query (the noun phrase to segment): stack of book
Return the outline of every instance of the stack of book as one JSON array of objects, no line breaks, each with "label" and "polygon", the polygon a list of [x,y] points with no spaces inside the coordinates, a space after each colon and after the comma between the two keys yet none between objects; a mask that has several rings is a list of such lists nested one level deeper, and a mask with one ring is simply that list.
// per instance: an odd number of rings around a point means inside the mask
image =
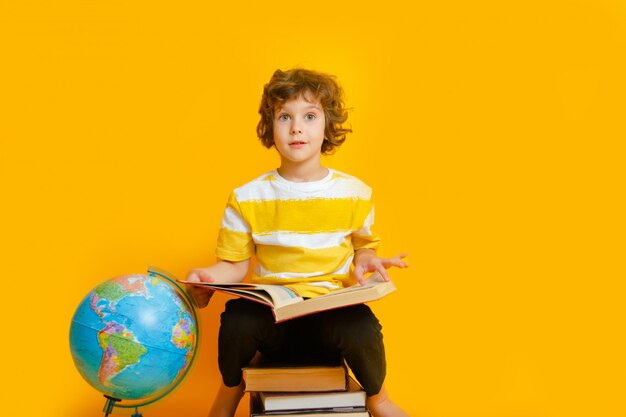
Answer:
[{"label": "stack of book", "polygon": [[251,417],[273,416],[298,417],[369,417],[369,413],[366,407],[366,395],[361,386],[349,375],[345,366],[335,366],[279,367],[264,366],[244,368],[243,373],[246,387],[246,391],[250,392],[250,405]]}]

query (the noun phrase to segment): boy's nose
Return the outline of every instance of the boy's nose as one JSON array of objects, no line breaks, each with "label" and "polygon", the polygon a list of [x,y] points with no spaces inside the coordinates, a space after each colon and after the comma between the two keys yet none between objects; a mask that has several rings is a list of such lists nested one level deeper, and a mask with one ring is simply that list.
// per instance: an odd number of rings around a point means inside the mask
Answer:
[{"label": "boy's nose", "polygon": [[302,129],[298,126],[292,126],[291,130],[291,134],[302,134]]}]

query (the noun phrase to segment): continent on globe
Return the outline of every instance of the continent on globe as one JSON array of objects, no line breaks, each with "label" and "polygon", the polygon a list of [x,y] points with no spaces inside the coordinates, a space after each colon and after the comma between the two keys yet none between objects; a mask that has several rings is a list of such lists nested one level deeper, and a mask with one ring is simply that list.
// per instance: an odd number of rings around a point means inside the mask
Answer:
[{"label": "continent on globe", "polygon": [[192,328],[193,324],[189,319],[183,318],[173,327],[172,340],[175,346],[181,349],[185,349],[190,350],[195,344],[195,336],[194,332]]},{"label": "continent on globe", "polygon": [[109,322],[105,328],[98,333],[98,339],[104,353],[99,367],[98,378],[102,385],[107,386],[111,386],[111,379],[121,372],[127,367],[138,363],[141,357],[147,353],[147,349],[138,343],[132,332],[131,332],[118,323]]},{"label": "continent on globe", "polygon": [[118,301],[128,296],[141,296],[146,298],[150,298],[143,279],[137,279],[137,275],[121,276],[114,280],[106,281],[99,286],[95,288],[91,295],[91,307],[98,315],[103,316],[107,307],[110,311],[115,311],[115,306]]}]

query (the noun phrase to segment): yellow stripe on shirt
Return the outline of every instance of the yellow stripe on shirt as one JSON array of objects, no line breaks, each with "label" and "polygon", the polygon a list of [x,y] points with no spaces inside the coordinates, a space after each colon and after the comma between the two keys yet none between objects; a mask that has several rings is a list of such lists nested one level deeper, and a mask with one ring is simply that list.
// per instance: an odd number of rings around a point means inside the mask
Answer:
[{"label": "yellow stripe on shirt", "polygon": [[360,228],[372,207],[371,201],[356,199],[332,199],[316,198],[303,200],[280,200],[248,201],[239,203],[242,215],[255,233],[260,233],[276,231],[288,231],[314,233],[319,232],[330,232],[344,230],[355,230]]},{"label": "yellow stripe on shirt", "polygon": [[348,259],[353,253],[352,245],[348,240],[341,245],[336,247],[320,249],[311,249],[298,247],[262,246],[257,246],[257,259],[260,265],[265,269],[271,272],[278,272],[307,274],[317,272],[321,272],[323,275],[332,273],[344,266]]}]

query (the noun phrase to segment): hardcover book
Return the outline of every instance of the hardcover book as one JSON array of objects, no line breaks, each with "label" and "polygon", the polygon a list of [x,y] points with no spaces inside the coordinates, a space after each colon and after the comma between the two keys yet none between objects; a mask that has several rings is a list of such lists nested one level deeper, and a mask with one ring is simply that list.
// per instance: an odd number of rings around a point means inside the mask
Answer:
[{"label": "hardcover book", "polygon": [[303,298],[291,289],[281,285],[242,283],[221,284],[217,283],[192,283],[185,281],[178,281],[185,284],[201,287],[251,300],[269,306],[272,310],[276,322],[280,322],[294,318],[318,312],[377,300],[396,290],[395,285],[390,281],[384,281],[379,273],[373,273],[368,278],[363,286],[358,284],[322,295],[311,298]]},{"label": "hardcover book", "polygon": [[258,393],[252,392],[250,395],[250,413],[251,417],[275,416],[296,417],[370,417],[368,410],[364,407],[344,407],[334,408],[298,410],[280,411],[274,411],[264,410]]},{"label": "hardcover book", "polygon": [[268,366],[256,366],[243,368],[243,376],[246,391],[283,392],[306,392],[315,391],[319,392],[332,391],[345,391],[348,386],[348,374],[345,365],[338,365],[336,366],[282,366],[278,367]]},{"label": "hardcover book", "polygon": [[366,395],[359,383],[349,376],[348,389],[343,391],[319,392],[259,392],[259,396],[262,404],[265,411],[277,411],[332,408],[347,407],[366,407]]}]

